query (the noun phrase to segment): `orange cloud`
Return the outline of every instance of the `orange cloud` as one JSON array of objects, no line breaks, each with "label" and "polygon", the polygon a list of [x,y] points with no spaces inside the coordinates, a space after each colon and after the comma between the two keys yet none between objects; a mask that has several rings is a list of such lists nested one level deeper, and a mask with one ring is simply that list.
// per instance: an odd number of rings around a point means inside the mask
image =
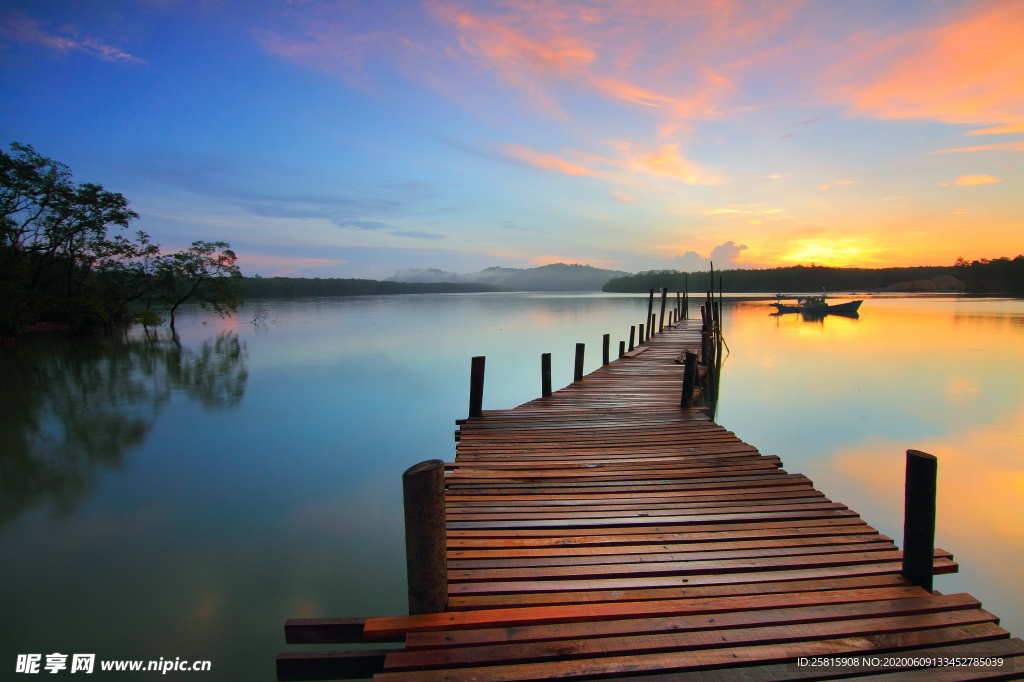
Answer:
[{"label": "orange cloud", "polygon": [[745,209],[725,207],[725,208],[704,209],[700,214],[707,215],[741,214],[748,215],[769,215],[782,213],[783,209],[778,208],[760,209]]},{"label": "orange cloud", "polygon": [[992,184],[1001,182],[1001,179],[991,175],[985,174],[978,174],[974,175],[963,175],[958,177],[954,182],[955,185],[960,186],[971,186]]},{"label": "orange cloud", "polygon": [[632,195],[626,193],[619,190],[615,190],[611,192],[611,196],[617,200],[628,203],[635,201]]},{"label": "orange cloud", "polygon": [[[588,165],[518,145],[504,145],[500,149],[504,155],[537,168],[572,176],[595,176],[614,183],[631,186],[637,183],[636,174],[668,178],[691,185],[707,185],[720,184],[725,181],[702,166],[683,157],[677,144],[665,144],[651,150],[638,150],[630,142],[616,142],[611,144],[620,154],[616,157],[582,153],[574,153],[576,157],[584,160]],[[598,171],[594,166],[605,167]],[[631,194],[630,199],[616,198],[623,201],[631,200]]]},{"label": "orange cloud", "polygon": [[1012,142],[954,148],[933,151],[929,154],[943,154],[994,150],[1015,151],[1024,151],[1024,141],[1020,142]]},{"label": "orange cloud", "polygon": [[985,135],[997,135],[1019,133],[1024,132],[1024,123],[1020,124],[1013,124],[996,126],[967,132],[966,134],[970,136]]},{"label": "orange cloud", "polygon": [[518,145],[505,145],[501,149],[504,154],[514,159],[535,167],[572,176],[592,176],[599,174],[594,170],[565,160],[553,155],[540,152]]},{"label": "orange cloud", "polygon": [[951,123],[999,122],[1017,126],[1024,122],[1024,99],[1021,95],[1020,73],[1024,70],[1024,50],[1020,49],[1021,37],[1024,33],[1024,4],[1016,0],[1005,0],[972,7],[970,13],[941,27],[904,35],[886,43],[865,58],[847,64],[848,70],[860,70],[861,76],[841,93],[859,113],[887,119],[928,118]]},{"label": "orange cloud", "polygon": [[683,158],[679,151],[679,144],[667,144],[659,147],[652,153],[633,156],[629,161],[630,166],[651,174],[669,177],[690,185],[706,185],[721,184],[724,180],[708,173],[698,165]]}]

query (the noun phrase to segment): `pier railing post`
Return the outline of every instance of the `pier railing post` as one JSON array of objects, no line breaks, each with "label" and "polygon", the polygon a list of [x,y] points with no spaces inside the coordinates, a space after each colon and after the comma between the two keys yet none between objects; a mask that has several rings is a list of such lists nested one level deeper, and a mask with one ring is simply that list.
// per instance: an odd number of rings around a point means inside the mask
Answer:
[{"label": "pier railing post", "polygon": [[609,364],[610,360],[610,334],[607,333],[602,336],[602,364],[605,365]]},{"label": "pier railing post", "polygon": [[574,381],[579,381],[583,378],[584,356],[585,343],[577,343],[575,348],[574,371]]},{"label": "pier railing post", "polygon": [[618,352],[618,358],[622,358],[626,351],[625,350],[625,343],[624,339],[619,341]]},{"label": "pier railing post", "polygon": [[447,610],[447,567],[444,486],[444,462],[435,459],[419,463],[405,471],[402,478],[405,526],[409,614],[439,613]]},{"label": "pier railing post", "polygon": [[635,338],[636,328],[635,324],[630,326],[629,337],[628,350],[630,351],[634,350],[635,346]]},{"label": "pier railing post", "polygon": [[680,407],[688,408],[692,406],[697,370],[697,355],[688,351],[685,354],[683,378],[681,396]]},{"label": "pier railing post", "polygon": [[551,385],[551,353],[543,353],[541,356],[541,369],[542,391],[542,397],[550,396],[552,392]]},{"label": "pier railing post", "polygon": [[648,339],[655,334],[656,320],[656,314],[652,313],[649,317],[648,335]]},{"label": "pier railing post", "polygon": [[[649,292],[649,299],[648,303],[647,314],[645,318],[645,324],[649,324],[649,322],[653,314],[653,309],[654,289],[652,288]],[[651,335],[652,328],[648,326],[648,331],[647,335],[648,339]]]},{"label": "pier railing post", "polygon": [[641,344],[645,342],[645,324],[641,322],[638,326],[638,342]]},{"label": "pier railing post", "polygon": [[665,324],[666,305],[668,289],[664,286],[661,293],[660,314],[658,328],[658,333],[662,332]]},{"label": "pier railing post", "polygon": [[482,413],[482,404],[484,384],[485,364],[485,356],[474,356],[471,361],[470,391],[469,404],[469,418],[479,418]]},{"label": "pier railing post", "polygon": [[936,500],[937,459],[932,455],[914,450],[906,451],[904,542],[902,574],[911,582],[929,591],[933,590],[933,567]]}]

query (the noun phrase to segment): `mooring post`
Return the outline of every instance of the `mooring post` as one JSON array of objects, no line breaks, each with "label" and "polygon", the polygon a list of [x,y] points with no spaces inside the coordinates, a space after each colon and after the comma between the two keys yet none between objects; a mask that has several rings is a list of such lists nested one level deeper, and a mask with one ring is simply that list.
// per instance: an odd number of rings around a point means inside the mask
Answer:
[{"label": "mooring post", "polygon": [[645,342],[645,334],[644,336],[645,329],[645,325],[646,324],[642,323],[638,325],[638,343],[641,344]]},{"label": "mooring post", "polygon": [[574,381],[580,381],[583,377],[584,353],[585,343],[577,343],[575,349],[574,372]]},{"label": "mooring post", "polygon": [[619,341],[618,352],[618,358],[622,358],[625,353],[625,343],[624,339]]},{"label": "mooring post", "polygon": [[696,379],[697,367],[697,355],[687,350],[685,354],[683,378],[681,397],[681,407],[688,408],[692,406],[693,402],[693,397]]},{"label": "mooring post", "polygon": [[663,330],[666,312],[666,304],[668,291],[667,287],[663,287],[662,290],[661,295],[660,314],[658,328],[659,333]]},{"label": "mooring post", "polygon": [[546,397],[550,396],[552,392],[551,387],[551,353],[541,353],[541,368],[542,390],[542,397]]},{"label": "mooring post", "polygon": [[406,470],[402,476],[405,528],[409,613],[413,615],[446,612],[448,586],[447,582],[446,525],[444,490],[444,462],[435,459],[419,463]]},{"label": "mooring post", "polygon": [[[652,316],[653,312],[653,306],[654,290],[652,287],[649,292],[649,298],[648,305],[647,314],[645,318],[645,324],[649,322]],[[652,328],[648,327],[647,337],[649,338],[652,334]]]},{"label": "mooring post", "polygon": [[636,329],[635,325],[631,325],[629,335],[628,350],[630,351],[634,350],[635,346],[635,335]]},{"label": "mooring post", "polygon": [[485,363],[485,356],[474,356],[471,361],[470,393],[469,402],[469,418],[479,418],[482,413],[482,404],[484,385]]},{"label": "mooring post", "polygon": [[689,315],[688,286],[688,274],[684,272],[684,280],[683,303],[683,319],[689,319]]},{"label": "mooring post", "polygon": [[937,457],[917,450],[906,450],[904,543],[902,574],[913,583],[929,591],[933,590],[933,566],[936,500]]},{"label": "mooring post", "polygon": [[649,322],[648,331],[648,339],[655,334],[656,320],[656,314],[652,313],[649,317],[648,324]]},{"label": "mooring post", "polygon": [[610,334],[607,333],[602,336],[602,364],[605,365],[609,364],[610,360]]}]

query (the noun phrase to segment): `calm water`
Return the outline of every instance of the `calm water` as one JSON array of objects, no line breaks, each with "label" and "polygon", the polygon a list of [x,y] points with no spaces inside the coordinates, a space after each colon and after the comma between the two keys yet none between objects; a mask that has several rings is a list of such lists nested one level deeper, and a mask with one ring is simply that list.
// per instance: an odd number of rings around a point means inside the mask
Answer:
[{"label": "calm water", "polygon": [[[406,608],[399,474],[418,460],[452,457],[453,419],[466,415],[469,356],[487,355],[486,408],[511,407],[539,394],[539,353],[552,351],[556,386],[571,380],[573,343],[588,343],[587,372],[598,366],[601,333],[613,332],[613,346],[646,312],[646,298],[609,295],[480,294],[345,298],[253,303],[237,318],[222,320],[193,309],[181,321],[181,346],[167,339],[91,342],[38,339],[0,350],[0,557],[0,599],[6,615],[0,626],[0,665],[8,667],[19,652],[96,652],[99,658],[212,658],[214,671],[194,678],[273,680],[273,655],[284,648],[282,626],[288,616],[396,615]],[[1024,633],[1024,514],[1024,300],[917,297],[867,299],[858,320],[835,317],[808,323],[796,315],[771,317],[763,301],[727,304],[724,329],[731,352],[724,363],[718,421],[767,453],[781,455],[788,470],[806,473],[829,497],[848,504],[897,541],[902,531],[903,450],[911,446],[940,456],[938,545],[955,553],[963,572],[937,578],[936,590],[973,592],[1017,634]]]}]

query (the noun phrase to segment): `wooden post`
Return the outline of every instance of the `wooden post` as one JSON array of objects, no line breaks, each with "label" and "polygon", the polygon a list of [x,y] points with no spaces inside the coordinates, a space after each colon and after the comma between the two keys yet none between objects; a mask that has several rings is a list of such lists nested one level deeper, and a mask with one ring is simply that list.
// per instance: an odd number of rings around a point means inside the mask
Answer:
[{"label": "wooden post", "polygon": [[577,343],[575,351],[574,372],[574,381],[580,381],[583,377],[584,353],[585,343]]},{"label": "wooden post", "polygon": [[688,274],[684,272],[684,280],[683,303],[683,319],[689,319],[689,313],[688,290]]},{"label": "wooden post", "polygon": [[687,351],[685,355],[683,378],[680,407],[688,408],[692,406],[693,402],[693,397],[696,379],[697,365],[697,357],[694,353]]},{"label": "wooden post", "polygon": [[607,333],[602,336],[602,364],[605,365],[609,364],[610,360],[610,334]]},{"label": "wooden post", "polygon": [[723,275],[719,274],[719,294],[718,301],[719,323],[719,335],[721,335],[722,327],[722,318],[723,296],[723,291],[722,276]]},{"label": "wooden post", "polygon": [[402,478],[403,488],[409,608],[409,614],[437,613],[446,611],[448,585],[447,581],[446,524],[444,490],[444,462],[436,459],[419,463],[405,471]]},{"label": "wooden post", "polygon": [[656,314],[652,313],[649,317],[648,324],[648,339],[655,334],[656,319]]},{"label": "wooden post", "polygon": [[541,356],[541,368],[542,390],[542,397],[550,396],[552,392],[551,387],[551,353],[543,353]]},{"label": "wooden post", "polygon": [[629,335],[628,350],[630,351],[634,350],[635,346],[635,335],[636,329],[635,325],[631,325]]},{"label": "wooden post", "polygon": [[665,286],[662,289],[661,297],[660,314],[658,328],[659,334],[663,330],[665,321],[666,309],[666,305],[668,290]]},{"label": "wooden post", "polygon": [[479,418],[482,413],[482,402],[484,386],[485,362],[485,356],[474,356],[471,361],[470,393],[469,404],[469,418]]},{"label": "wooden post", "polygon": [[644,333],[645,331],[645,325],[646,324],[642,323],[638,325],[638,343],[640,344],[644,343],[645,339]]},{"label": "wooden post", "polygon": [[[648,305],[647,314],[645,318],[645,324],[649,323],[653,313],[653,305],[654,289],[652,288],[649,292],[649,300]],[[651,338],[649,337],[652,336],[652,329],[649,325],[647,328],[647,338]]]},{"label": "wooden post", "polygon": [[929,591],[933,589],[933,567],[936,497],[937,458],[932,455],[914,450],[906,450],[904,546],[902,574],[911,582]]},{"label": "wooden post", "polygon": [[625,341],[620,339],[619,343],[618,352],[618,358],[622,358],[625,353]]}]

